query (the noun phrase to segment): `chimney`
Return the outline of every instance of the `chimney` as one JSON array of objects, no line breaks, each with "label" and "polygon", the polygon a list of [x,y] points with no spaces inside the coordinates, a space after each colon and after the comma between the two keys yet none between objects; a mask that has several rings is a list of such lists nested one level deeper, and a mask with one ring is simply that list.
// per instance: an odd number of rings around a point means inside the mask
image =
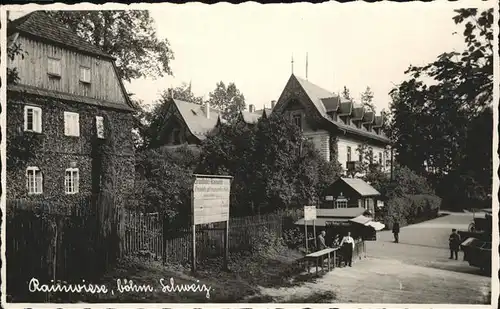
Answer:
[{"label": "chimney", "polygon": [[210,104],[208,99],[205,103],[205,111],[207,119],[210,119]]},{"label": "chimney", "polygon": [[273,110],[275,106],[276,102],[277,101],[273,100],[271,102],[271,110]]},{"label": "chimney", "polygon": [[252,104],[250,104],[249,107],[249,111],[250,113],[254,113],[255,111],[255,106]]}]

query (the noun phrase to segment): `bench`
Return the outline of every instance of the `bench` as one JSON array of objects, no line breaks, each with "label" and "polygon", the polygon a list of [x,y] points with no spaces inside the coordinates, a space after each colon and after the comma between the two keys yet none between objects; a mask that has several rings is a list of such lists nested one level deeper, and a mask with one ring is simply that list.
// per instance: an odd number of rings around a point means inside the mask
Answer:
[{"label": "bench", "polygon": [[[333,252],[333,257],[334,261],[336,261],[336,253],[339,248],[327,248],[322,250],[311,253],[306,255],[302,260],[306,262],[307,266],[308,274],[310,271],[308,265],[310,261],[315,261],[316,263],[316,275],[319,275],[319,262],[321,259],[321,264],[323,270],[323,266],[324,262],[324,258],[327,257],[328,261],[328,271],[332,270],[331,269],[331,255]],[[334,263],[335,266],[335,262]]]}]

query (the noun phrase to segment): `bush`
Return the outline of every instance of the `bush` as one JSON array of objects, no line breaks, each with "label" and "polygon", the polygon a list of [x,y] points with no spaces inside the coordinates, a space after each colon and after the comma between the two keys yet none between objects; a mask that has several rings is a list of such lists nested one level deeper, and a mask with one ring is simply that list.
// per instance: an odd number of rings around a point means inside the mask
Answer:
[{"label": "bush", "polygon": [[418,195],[409,195],[393,197],[387,202],[386,211],[384,215],[384,222],[387,228],[391,229],[395,220],[399,221],[401,227],[409,224],[416,223],[437,217],[441,203],[441,199],[437,196],[425,194],[420,194]]},{"label": "bush", "polygon": [[300,247],[300,246],[304,244],[304,234],[302,230],[298,227],[296,227],[284,231],[283,236],[284,243],[290,248],[292,249],[296,249]]},{"label": "bush", "polygon": [[132,208],[148,212],[160,212],[165,214],[172,218],[176,217],[181,218],[185,218],[190,212],[189,204],[190,194],[190,187],[192,184],[192,175],[195,167],[199,160],[199,152],[195,149],[185,146],[177,148],[171,149],[167,147],[149,150],[137,154],[136,163],[136,178],[133,198],[129,203]]},{"label": "bush", "polygon": [[266,227],[263,227],[258,233],[250,236],[250,248],[251,252],[259,256],[266,257],[272,256],[278,254],[286,249],[285,244],[282,238],[278,236],[276,232],[270,230]]}]

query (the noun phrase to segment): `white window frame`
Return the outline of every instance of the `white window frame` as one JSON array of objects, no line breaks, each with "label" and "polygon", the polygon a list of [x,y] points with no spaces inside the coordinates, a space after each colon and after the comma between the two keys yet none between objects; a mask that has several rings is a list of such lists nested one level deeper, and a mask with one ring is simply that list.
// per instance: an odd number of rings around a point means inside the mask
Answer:
[{"label": "white window frame", "polygon": [[80,66],[80,81],[84,83],[89,84],[91,83],[91,68],[89,67],[84,66]]},{"label": "white window frame", "polygon": [[72,112],[64,112],[64,132],[66,136],[74,136],[78,137],[80,136],[79,115],[78,113]]},{"label": "white window frame", "polygon": [[[24,131],[26,131],[40,133],[42,132],[42,111],[40,107],[29,106],[25,106],[24,109]],[[31,109],[32,115],[32,127],[30,130],[28,127],[28,114]]]},{"label": "white window frame", "polygon": [[[29,195],[33,195],[42,194],[43,192],[43,175],[41,171],[38,167],[34,166],[31,166],[26,169],[26,183],[28,194]],[[37,174],[38,171],[38,176]]]},{"label": "white window frame", "polygon": [[105,138],[104,121],[104,117],[102,116],[96,116],[96,134],[99,139],[103,139]]},{"label": "white window frame", "polygon": [[61,77],[62,67],[61,59],[56,58],[52,57],[48,57],[47,72],[49,75],[54,76]]},{"label": "white window frame", "polygon": [[68,168],[65,170],[64,181],[64,189],[66,194],[77,194],[79,191],[79,169],[77,168]]},{"label": "white window frame", "polygon": [[335,208],[348,208],[348,200],[346,199],[337,199],[335,202]]}]

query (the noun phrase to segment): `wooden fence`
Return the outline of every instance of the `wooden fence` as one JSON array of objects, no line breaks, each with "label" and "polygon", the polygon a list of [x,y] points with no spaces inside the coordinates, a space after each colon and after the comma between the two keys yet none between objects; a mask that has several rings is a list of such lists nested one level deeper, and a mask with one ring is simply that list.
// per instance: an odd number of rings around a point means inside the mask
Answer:
[{"label": "wooden fence", "polygon": [[161,259],[163,252],[163,219],[159,213],[154,213],[144,214],[140,212],[127,211],[124,212],[124,218],[125,232],[123,242],[123,249],[125,254],[137,253],[154,258],[156,260]]},{"label": "wooden fence", "polygon": [[[7,200],[6,244],[7,272],[7,293],[13,302],[29,302],[63,300],[71,294],[59,295],[44,293],[31,293],[28,289],[29,280],[36,278],[41,283],[58,282],[79,282],[83,279],[88,281],[97,278],[119,255],[119,240],[118,229],[119,215],[113,210],[114,206],[113,201],[100,195],[94,199],[87,197],[76,200],[71,203],[59,203],[52,201]],[[98,207],[92,207],[93,200]]]},{"label": "wooden fence", "polygon": [[[189,263],[192,252],[192,227],[176,228],[172,227],[158,214],[143,214],[126,211],[125,222],[124,253],[126,254],[152,258],[158,260],[162,258],[164,263]],[[284,227],[287,223],[286,219],[293,221],[299,217],[301,212],[285,212],[236,218],[231,218],[229,222],[229,250],[233,252],[247,250],[254,244],[267,232],[274,235],[270,237],[282,237]],[[224,249],[224,222],[196,226],[196,241],[197,259],[201,260],[223,255]]]}]

